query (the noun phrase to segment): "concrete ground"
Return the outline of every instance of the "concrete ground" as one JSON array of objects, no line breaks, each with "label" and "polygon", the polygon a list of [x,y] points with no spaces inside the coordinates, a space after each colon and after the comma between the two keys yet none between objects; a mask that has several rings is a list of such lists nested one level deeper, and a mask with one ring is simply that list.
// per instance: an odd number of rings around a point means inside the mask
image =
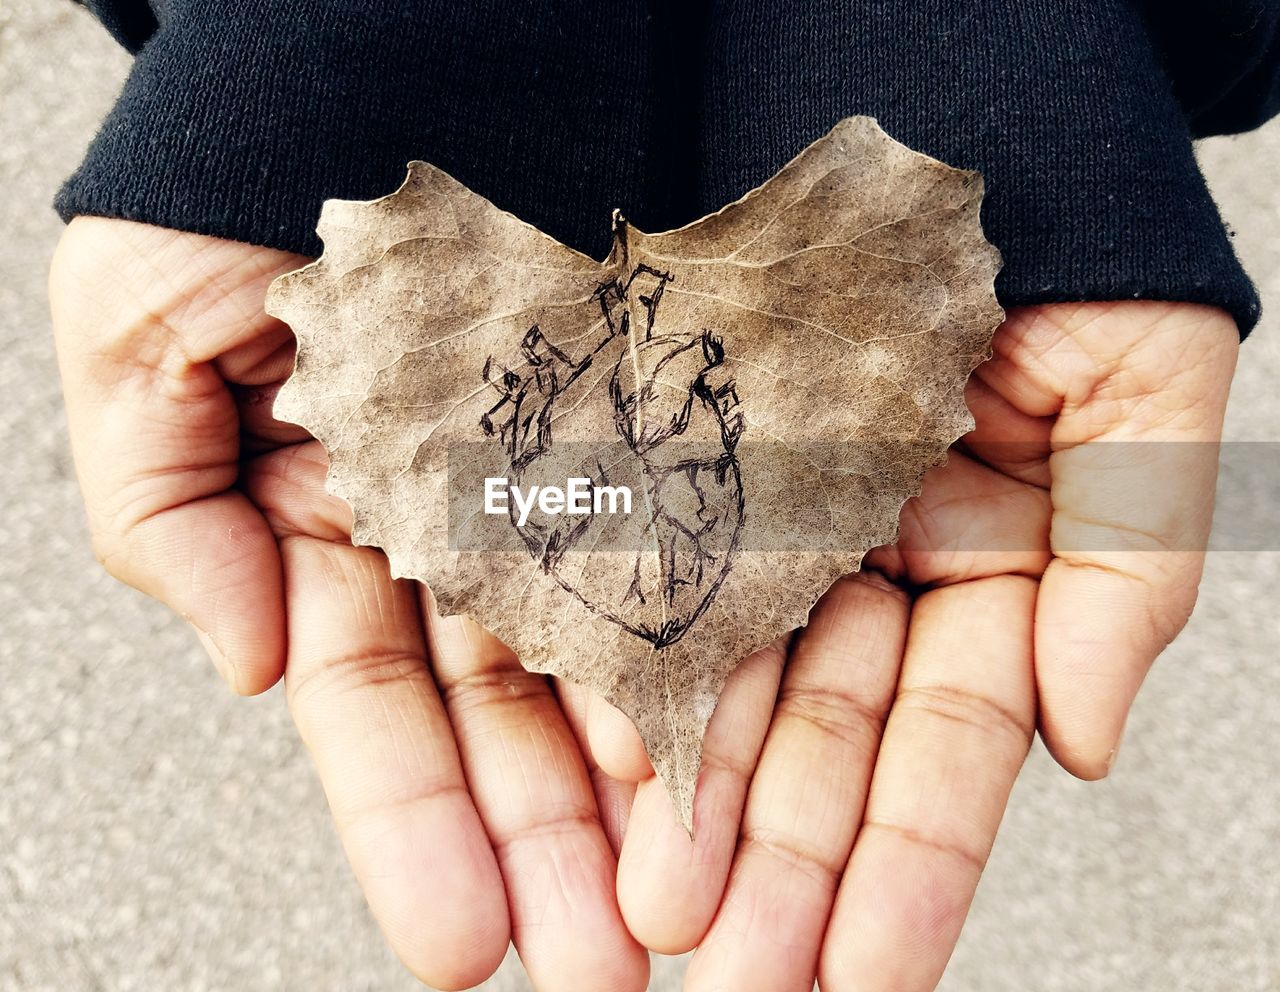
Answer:
[{"label": "concrete ground", "polygon": [[[276,691],[252,702],[233,699],[221,686],[189,631],[163,609],[107,579],[91,559],[69,459],[43,289],[44,270],[61,226],[47,205],[59,180],[73,168],[127,70],[127,59],[81,9],[54,0],[2,0],[0,20],[0,462],[6,469],[0,536],[0,988],[3,992],[408,990],[417,987],[390,956],[368,915],[328,822],[323,797]],[[1219,552],[1211,555],[1199,607],[1189,628],[1158,666],[1138,703],[1117,771],[1105,784],[1087,786],[1067,778],[1037,746],[1021,779],[967,928],[943,987],[948,992],[1273,992],[1280,987],[1280,757],[1280,554]],[[1244,351],[1228,429],[1232,439],[1280,439],[1280,125],[1203,147],[1204,168],[1272,313]],[[681,961],[656,961],[653,990],[676,989]],[[526,989],[518,963],[511,959],[487,990]]]}]

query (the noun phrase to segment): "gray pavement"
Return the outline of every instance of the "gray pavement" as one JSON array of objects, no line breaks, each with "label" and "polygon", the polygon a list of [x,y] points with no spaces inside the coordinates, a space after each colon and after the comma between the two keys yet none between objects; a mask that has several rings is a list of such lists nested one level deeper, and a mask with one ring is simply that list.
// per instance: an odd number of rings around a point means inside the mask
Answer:
[{"label": "gray pavement", "polygon": [[[0,568],[0,992],[409,990],[417,987],[383,947],[330,828],[321,792],[276,691],[247,702],[225,693],[188,630],[158,606],[106,578],[90,555],[67,447],[44,295],[44,269],[61,226],[47,205],[60,179],[72,169],[127,70],[128,60],[84,12],[54,0],[0,0],[0,462],[5,467]],[[1280,630],[1280,554],[1218,553],[1211,556],[1198,609],[1187,631],[1157,666],[1137,706],[1117,770],[1107,783],[1085,786],[1060,773],[1037,745],[1022,776],[963,939],[942,988],[948,992],[1269,992],[1280,989]],[[1280,441],[1280,127],[1274,125],[1258,134],[1204,145],[1204,168],[1272,313],[1244,350],[1228,423],[1231,438]],[[655,961],[654,990],[677,989],[681,961]],[[489,990],[526,989],[518,963],[511,959]]]}]

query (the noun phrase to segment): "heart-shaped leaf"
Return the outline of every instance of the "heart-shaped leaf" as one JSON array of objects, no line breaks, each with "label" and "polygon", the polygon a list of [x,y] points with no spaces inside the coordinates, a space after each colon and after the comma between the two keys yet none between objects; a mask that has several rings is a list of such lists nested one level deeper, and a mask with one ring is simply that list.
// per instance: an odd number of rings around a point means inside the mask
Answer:
[{"label": "heart-shaped leaf", "polygon": [[525,667],[580,683],[601,694],[632,718],[687,828],[705,728],[728,673],[745,656],[806,621],[809,608],[837,577],[857,568],[867,549],[894,540],[899,510],[971,422],[962,393],[1002,317],[992,289],[1000,258],[979,227],[982,180],[893,142],[870,118],[849,118],[744,198],[680,230],[646,235],[615,214],[613,251],[602,264],[554,241],[427,164],[413,163],[402,189],[378,201],[326,203],[318,229],[326,248],[319,261],[276,280],[267,306],[298,334],[297,367],[277,399],[276,415],[309,429],[330,455],[328,487],[354,510],[353,541],[383,548],[396,574],[427,582],[442,613],[466,612],[512,647]]}]

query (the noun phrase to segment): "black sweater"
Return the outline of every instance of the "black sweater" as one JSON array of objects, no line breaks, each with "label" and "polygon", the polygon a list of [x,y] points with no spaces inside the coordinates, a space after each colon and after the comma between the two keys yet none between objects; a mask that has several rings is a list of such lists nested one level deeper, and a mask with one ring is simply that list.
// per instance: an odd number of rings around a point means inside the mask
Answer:
[{"label": "black sweater", "polygon": [[647,231],[677,226],[725,204],[764,179],[844,115],[869,114],[906,144],[986,176],[985,226],[1007,261],[997,286],[1004,304],[1141,297],[1210,303],[1229,309],[1245,334],[1260,310],[1192,156],[1192,137],[1251,129],[1280,110],[1280,0],[358,0],[88,0],[97,17],[138,57],[121,97],[56,203],[64,218],[83,213],[121,217],[316,255],[321,247],[312,230],[325,197],[369,199],[396,189],[409,159],[428,159],[499,205],[574,247],[599,257],[608,247],[610,210],[616,206]]}]

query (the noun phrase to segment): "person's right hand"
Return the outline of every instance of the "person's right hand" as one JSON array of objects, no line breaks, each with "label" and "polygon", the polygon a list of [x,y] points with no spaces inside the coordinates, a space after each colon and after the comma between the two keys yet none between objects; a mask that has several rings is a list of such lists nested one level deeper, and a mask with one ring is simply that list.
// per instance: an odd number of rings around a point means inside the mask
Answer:
[{"label": "person's right hand", "polygon": [[525,673],[509,650],[471,622],[439,618],[417,584],[394,581],[380,552],[350,545],[348,510],[324,491],[325,455],[303,430],[271,419],[271,399],[293,364],[293,335],[262,311],[265,290],[274,277],[307,261],[287,253],[118,220],[79,217],[70,224],[55,256],[49,288],[72,445],[97,557],[112,574],[167,603],[195,626],[224,678],[240,693],[261,693],[284,675],[289,706],[318,768],[344,846],[376,917],[399,956],[419,978],[443,988],[477,985],[499,965],[511,938],[539,990],[580,989],[586,975],[593,990],[639,990],[647,984],[648,959],[622,923],[614,895],[615,855],[627,802],[590,768],[549,680]]},{"label": "person's right hand", "polygon": [[685,992],[810,992],[816,979],[824,992],[926,992],[937,987],[960,934],[1017,775],[1036,731],[1064,769],[1087,780],[1108,775],[1131,707],[1150,665],[1189,619],[1212,520],[1218,449],[1239,339],[1231,315],[1207,306],[1149,301],[1045,304],[1014,310],[996,334],[992,359],[979,367],[965,392],[976,426],[925,479],[920,495],[904,506],[898,540],[867,555],[862,572],[835,582],[792,637],[756,654],[735,669],[707,727],[690,838],[679,825],[633,727],[620,712],[597,702],[583,717],[600,768],[637,786],[619,861],[618,902],[634,935],[664,954],[695,950],[684,981]]}]

